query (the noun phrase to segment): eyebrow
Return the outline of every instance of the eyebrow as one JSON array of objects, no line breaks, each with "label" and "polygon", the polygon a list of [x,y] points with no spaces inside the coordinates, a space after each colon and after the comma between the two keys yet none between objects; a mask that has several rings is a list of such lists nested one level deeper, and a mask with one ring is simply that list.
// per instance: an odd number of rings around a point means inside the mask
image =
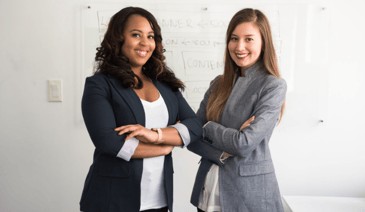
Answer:
[{"label": "eyebrow", "polygon": [[[247,37],[251,36],[255,36],[255,34],[246,34],[248,35],[243,35]],[[231,37],[232,36],[236,36],[239,37],[239,36],[232,33]]]},{"label": "eyebrow", "polygon": [[[134,29],[129,32],[137,31],[141,33],[142,33],[142,31],[137,29]],[[147,33],[151,34],[149,33],[154,33],[154,31],[151,31]]]}]

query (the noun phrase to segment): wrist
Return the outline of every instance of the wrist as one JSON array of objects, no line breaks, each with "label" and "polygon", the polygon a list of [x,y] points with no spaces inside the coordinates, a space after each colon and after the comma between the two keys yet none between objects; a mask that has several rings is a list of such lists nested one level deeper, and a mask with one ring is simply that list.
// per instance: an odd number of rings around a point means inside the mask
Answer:
[{"label": "wrist", "polygon": [[151,130],[156,132],[158,135],[158,139],[157,137],[156,143],[162,143],[163,142],[162,137],[162,130],[159,128],[152,128]]}]

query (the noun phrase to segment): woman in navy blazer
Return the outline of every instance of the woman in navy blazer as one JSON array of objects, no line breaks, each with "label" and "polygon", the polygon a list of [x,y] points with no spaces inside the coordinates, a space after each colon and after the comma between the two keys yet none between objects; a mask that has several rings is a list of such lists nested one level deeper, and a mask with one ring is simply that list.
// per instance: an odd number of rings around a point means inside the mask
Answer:
[{"label": "woman in navy blazer", "polygon": [[[183,97],[179,90],[185,87],[166,66],[164,60],[160,28],[152,15],[144,9],[132,7],[123,9],[112,17],[103,41],[96,54],[97,70],[95,75],[86,79],[85,87],[82,102],[82,110],[85,123],[91,139],[95,146],[94,158],[86,179],[80,203],[80,210],[86,212],[139,212],[142,204],[145,205],[143,211],[173,211],[173,167],[171,153],[174,146],[186,146],[197,138],[201,136],[202,130],[200,122]],[[141,198],[146,188],[140,186],[145,170],[152,167],[144,167],[144,161],[159,157],[163,159],[155,165],[161,173],[160,198],[160,207],[146,205]],[[144,127],[148,121],[153,124],[156,120],[148,120],[149,114],[145,110],[145,104],[152,104],[161,99],[165,103],[158,107],[164,107],[166,118],[161,128],[151,130]],[[144,186],[154,184],[147,179]],[[153,175],[153,171],[148,170]]]},{"label": "woman in navy blazer", "polygon": [[191,144],[188,148],[202,157],[199,169],[196,178],[191,198],[191,203],[198,208],[199,212],[283,212],[283,208],[279,189],[269,148],[269,141],[275,127],[283,113],[286,90],[286,82],[280,77],[269,22],[265,15],[258,10],[250,9],[243,9],[236,13],[230,22],[227,30],[226,39],[225,67],[223,76],[218,76],[212,83],[205,95],[197,114],[203,125],[203,138]]}]

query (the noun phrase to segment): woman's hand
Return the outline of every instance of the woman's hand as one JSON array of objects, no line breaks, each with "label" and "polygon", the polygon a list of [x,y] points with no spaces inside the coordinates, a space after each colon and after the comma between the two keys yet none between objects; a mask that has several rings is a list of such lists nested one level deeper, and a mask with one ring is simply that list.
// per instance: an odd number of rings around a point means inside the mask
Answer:
[{"label": "woman's hand", "polygon": [[222,159],[229,158],[227,157],[231,157],[233,156],[225,152],[223,152]]},{"label": "woman's hand", "polygon": [[245,121],[242,125],[239,130],[240,131],[244,128],[248,126],[250,126],[250,124],[255,118],[255,116],[252,116],[251,118]]},{"label": "woman's hand", "polygon": [[119,127],[114,129],[115,131],[119,131],[118,135],[123,135],[121,134],[129,133],[129,135],[124,139],[127,140],[131,138],[134,137],[140,141],[142,142],[149,143],[158,144],[158,133],[149,129],[146,128],[138,124],[134,125],[127,125]]},{"label": "woman's hand", "polygon": [[[244,122],[241,126],[239,130],[240,131],[244,128],[248,126],[250,126],[250,124],[255,118],[253,115],[252,117]],[[233,156],[227,153],[225,151],[222,156],[222,158],[231,157]]]},{"label": "woman's hand", "polygon": [[166,152],[165,155],[168,155],[171,151],[172,153],[172,151],[174,148],[174,146],[169,145],[165,145]]}]

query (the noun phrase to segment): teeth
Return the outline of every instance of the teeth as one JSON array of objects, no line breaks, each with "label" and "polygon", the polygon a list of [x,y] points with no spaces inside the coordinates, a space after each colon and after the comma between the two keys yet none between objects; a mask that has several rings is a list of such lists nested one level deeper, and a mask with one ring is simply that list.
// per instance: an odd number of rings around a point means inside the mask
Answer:
[{"label": "teeth", "polygon": [[147,53],[147,51],[142,51],[136,50],[136,52],[142,56],[145,56]]},{"label": "teeth", "polygon": [[249,54],[236,54],[238,58],[243,58],[247,56]]}]

